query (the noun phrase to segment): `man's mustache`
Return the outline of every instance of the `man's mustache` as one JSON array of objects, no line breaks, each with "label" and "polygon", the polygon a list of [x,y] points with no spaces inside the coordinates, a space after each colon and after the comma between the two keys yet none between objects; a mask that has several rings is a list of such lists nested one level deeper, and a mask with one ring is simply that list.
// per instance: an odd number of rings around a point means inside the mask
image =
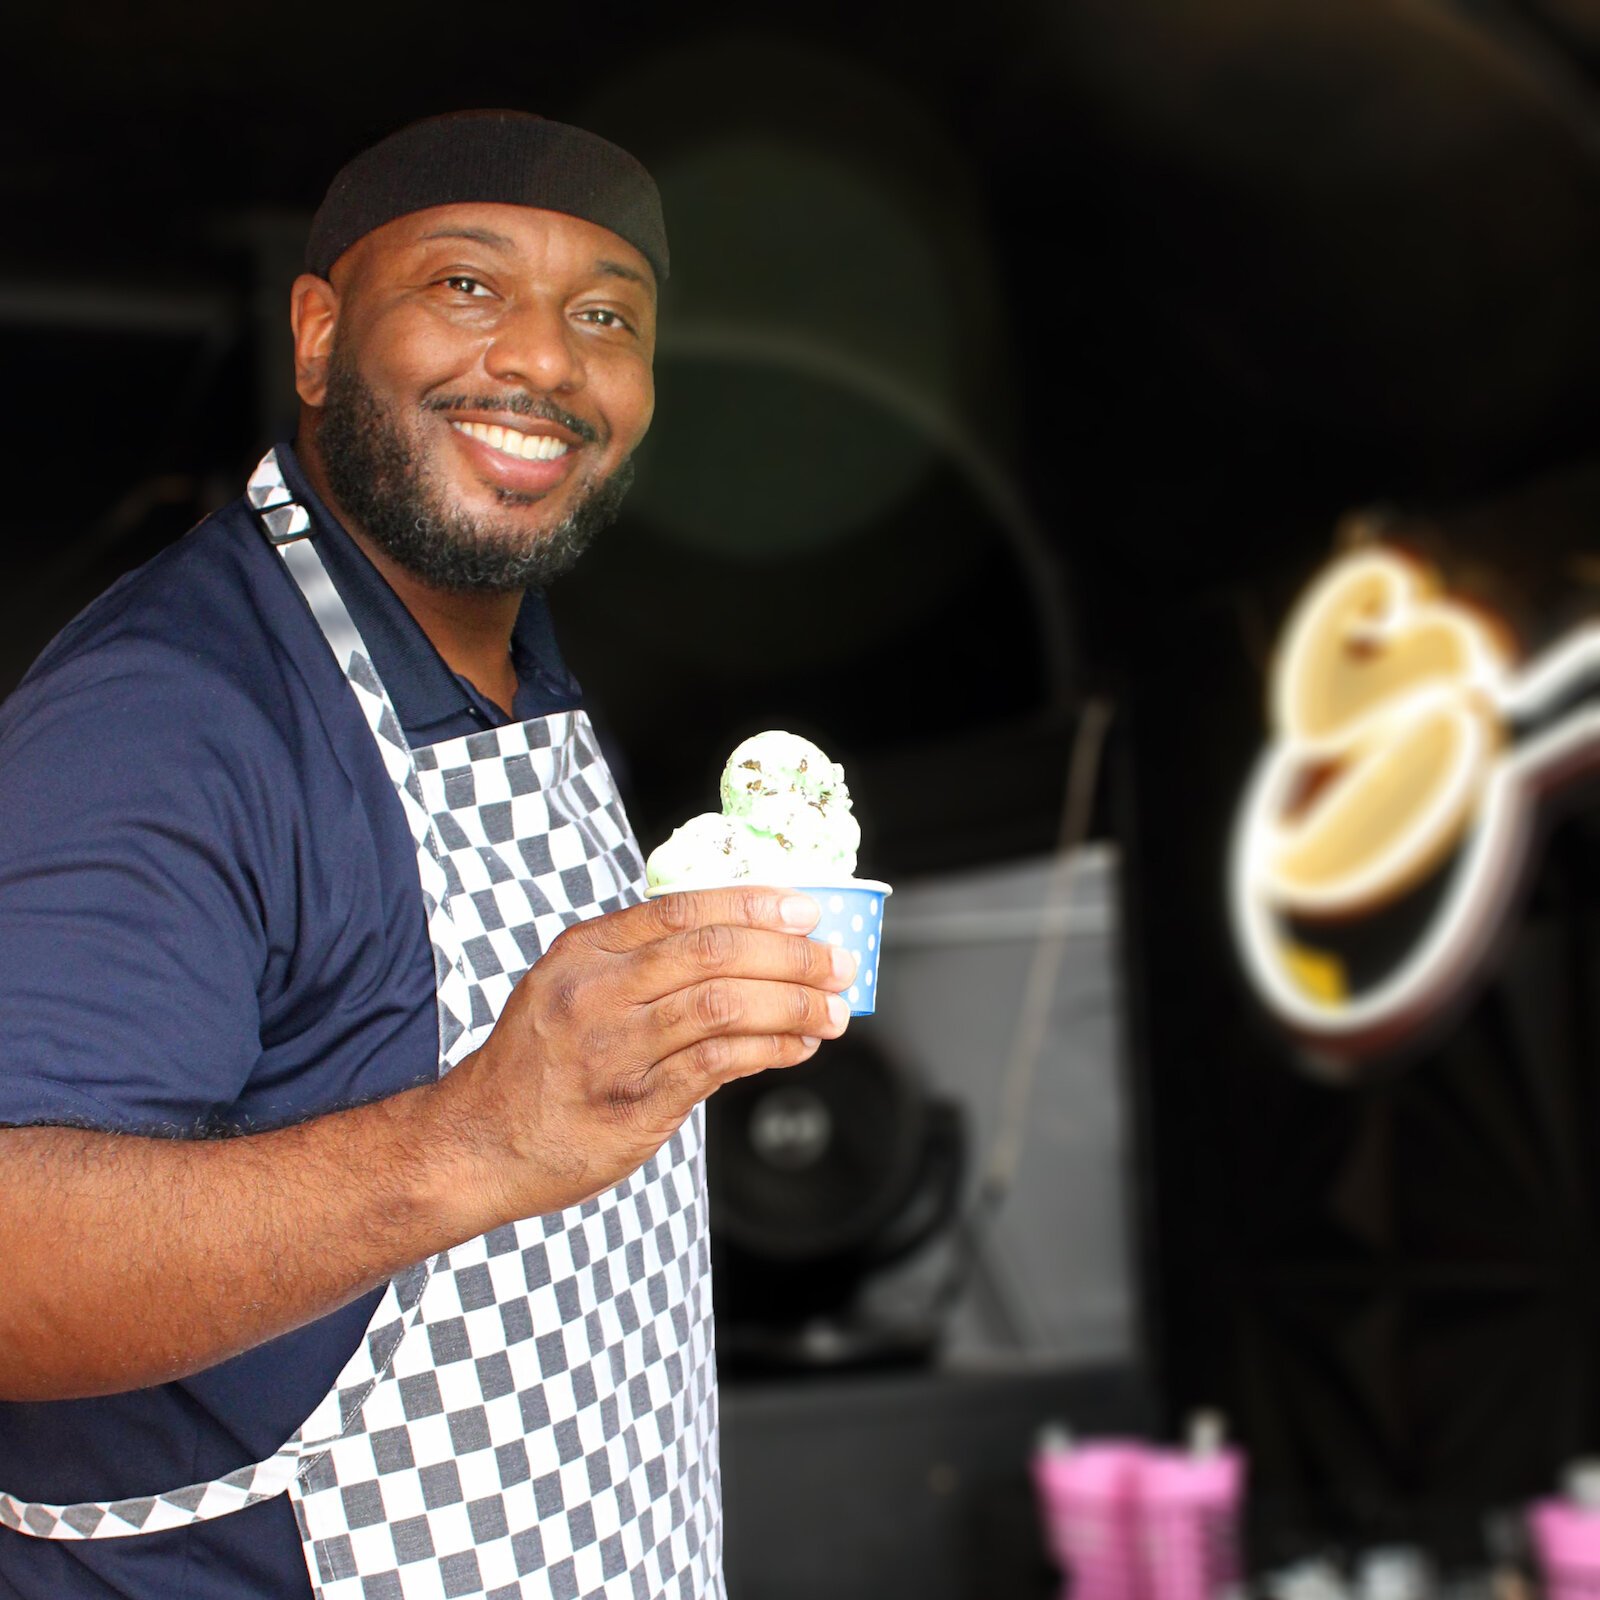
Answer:
[{"label": "man's mustache", "polygon": [[567,429],[585,443],[591,444],[600,440],[599,430],[592,424],[559,406],[547,398],[518,391],[490,396],[454,395],[434,398],[424,402],[425,408],[437,412],[464,411],[483,413],[501,412],[517,417],[544,420]]}]

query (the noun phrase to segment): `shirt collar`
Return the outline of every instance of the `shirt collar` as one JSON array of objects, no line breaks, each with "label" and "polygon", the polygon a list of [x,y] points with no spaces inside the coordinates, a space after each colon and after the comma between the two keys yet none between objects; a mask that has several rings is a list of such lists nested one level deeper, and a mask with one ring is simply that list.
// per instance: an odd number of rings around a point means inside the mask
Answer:
[{"label": "shirt collar", "polygon": [[[311,487],[290,444],[280,442],[275,451],[289,488],[311,517],[318,552],[372,658],[373,665],[390,696],[403,728],[414,745],[422,745],[509,721],[504,711],[448,666],[399,597]],[[514,625],[511,648],[518,685],[513,704],[514,720],[522,721],[557,711],[576,709],[581,703],[581,690],[560,655],[544,595],[532,589],[525,594]]]}]

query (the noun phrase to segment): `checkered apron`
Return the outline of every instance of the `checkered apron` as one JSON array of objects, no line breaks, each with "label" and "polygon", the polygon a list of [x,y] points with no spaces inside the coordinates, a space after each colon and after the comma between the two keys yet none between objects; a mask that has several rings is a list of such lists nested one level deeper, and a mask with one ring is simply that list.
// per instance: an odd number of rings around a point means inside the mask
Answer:
[{"label": "checkered apron", "polygon": [[[713,1600],[724,1596],[702,1110],[647,1163],[611,1192],[561,1213],[507,1224],[400,1274],[388,1285],[360,1346],[314,1413],[273,1457],[214,1481],[114,1503],[43,1506],[0,1494],[0,1523],[42,1538],[123,1537],[184,1526],[288,1492],[295,1508],[313,1589],[321,1600],[416,1600],[465,1596],[494,1600]],[[584,712],[557,713],[413,751],[310,536],[311,525],[269,452],[248,486],[263,528],[303,592],[361,705],[412,828],[435,966],[442,1075],[483,1042],[515,984],[565,925],[639,900],[640,855]]]}]

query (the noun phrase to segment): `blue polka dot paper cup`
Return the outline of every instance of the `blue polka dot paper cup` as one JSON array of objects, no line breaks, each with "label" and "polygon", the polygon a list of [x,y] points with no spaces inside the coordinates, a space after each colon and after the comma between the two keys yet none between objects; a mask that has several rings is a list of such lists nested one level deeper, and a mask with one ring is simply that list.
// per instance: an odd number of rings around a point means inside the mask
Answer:
[{"label": "blue polka dot paper cup", "polygon": [[[815,900],[821,909],[821,919],[808,937],[850,950],[856,956],[858,967],[855,981],[844,994],[853,1015],[867,1015],[874,1012],[885,900],[892,892],[891,886],[878,880],[852,879],[833,884],[778,886],[793,887]],[[735,886],[730,883],[686,883],[648,888],[646,892],[649,899],[672,893]]]},{"label": "blue polka dot paper cup", "polygon": [[797,885],[800,891],[814,899],[821,908],[821,917],[810,938],[847,949],[856,956],[858,965],[855,981],[844,994],[853,1015],[867,1015],[874,1012],[885,902],[892,889],[888,884],[877,880],[855,879],[832,885]]}]

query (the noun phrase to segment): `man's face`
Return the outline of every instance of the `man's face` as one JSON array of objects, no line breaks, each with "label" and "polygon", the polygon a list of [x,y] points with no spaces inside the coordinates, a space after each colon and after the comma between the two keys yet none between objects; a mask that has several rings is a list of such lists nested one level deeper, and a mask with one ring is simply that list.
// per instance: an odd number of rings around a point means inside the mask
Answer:
[{"label": "man's face", "polygon": [[549,581],[613,514],[629,475],[630,458],[652,417],[656,294],[652,270],[642,255],[614,233],[565,214],[495,203],[437,207],[398,219],[357,242],[334,267],[332,287],[307,277],[296,285],[297,387],[314,416],[310,453],[339,509],[382,549],[424,582],[445,589],[503,591]]}]

